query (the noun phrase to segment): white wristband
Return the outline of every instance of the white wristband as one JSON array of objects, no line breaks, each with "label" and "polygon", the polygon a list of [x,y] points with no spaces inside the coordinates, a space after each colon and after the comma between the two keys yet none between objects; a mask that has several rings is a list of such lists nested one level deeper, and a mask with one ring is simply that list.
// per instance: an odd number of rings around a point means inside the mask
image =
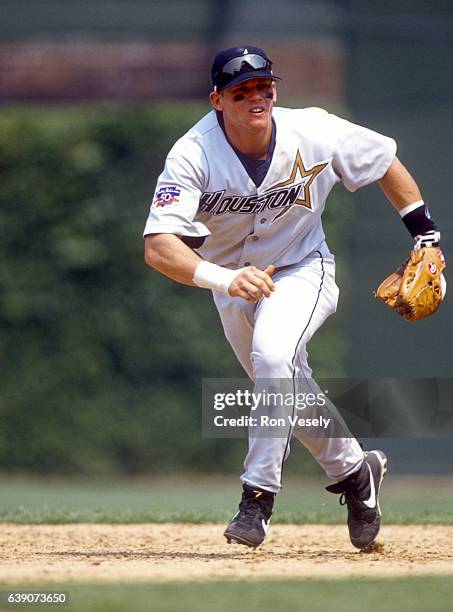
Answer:
[{"label": "white wristband", "polygon": [[231,270],[206,261],[201,261],[196,268],[193,279],[195,284],[200,287],[218,290],[228,294],[228,289],[236,275],[241,271],[239,270]]},{"label": "white wristband", "polygon": [[408,205],[407,205],[402,209],[398,211],[400,216],[403,218],[406,215],[416,209],[425,205],[423,200],[420,200]]}]

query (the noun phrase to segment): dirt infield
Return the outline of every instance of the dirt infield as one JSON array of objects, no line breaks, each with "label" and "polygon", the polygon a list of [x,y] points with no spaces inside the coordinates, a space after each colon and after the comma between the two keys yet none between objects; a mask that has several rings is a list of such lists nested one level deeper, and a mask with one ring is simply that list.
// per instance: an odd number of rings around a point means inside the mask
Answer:
[{"label": "dirt infield", "polygon": [[227,545],[222,536],[223,525],[152,524],[124,525],[81,524],[61,525],[24,525],[2,524],[0,528],[0,569],[1,583],[34,582],[87,582],[193,580],[223,578],[260,578],[264,577],[285,578],[308,577],[389,576],[432,574],[453,574],[453,526],[383,526],[376,551],[365,554],[355,550],[349,543],[345,526],[311,525],[272,525],[265,544],[255,551],[239,545]]}]

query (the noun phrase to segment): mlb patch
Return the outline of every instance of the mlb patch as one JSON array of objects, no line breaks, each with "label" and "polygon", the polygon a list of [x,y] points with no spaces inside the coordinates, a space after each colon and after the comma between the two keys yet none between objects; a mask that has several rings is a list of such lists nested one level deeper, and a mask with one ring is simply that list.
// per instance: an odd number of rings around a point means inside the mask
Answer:
[{"label": "mlb patch", "polygon": [[153,203],[155,207],[163,207],[178,203],[181,191],[178,187],[173,185],[173,186],[162,187],[156,192]]}]

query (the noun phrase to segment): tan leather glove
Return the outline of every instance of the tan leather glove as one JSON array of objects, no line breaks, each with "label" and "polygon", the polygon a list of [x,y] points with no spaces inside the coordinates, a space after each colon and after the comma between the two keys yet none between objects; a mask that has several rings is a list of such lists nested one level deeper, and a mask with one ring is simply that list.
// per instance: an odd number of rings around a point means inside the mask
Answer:
[{"label": "tan leather glove", "polygon": [[433,314],[438,308],[444,297],[446,288],[446,282],[443,276],[442,271],[446,266],[444,257],[439,247],[416,247],[411,253],[409,259],[401,265],[381,283],[374,293],[375,298],[380,299],[404,318],[409,321],[419,320]]}]

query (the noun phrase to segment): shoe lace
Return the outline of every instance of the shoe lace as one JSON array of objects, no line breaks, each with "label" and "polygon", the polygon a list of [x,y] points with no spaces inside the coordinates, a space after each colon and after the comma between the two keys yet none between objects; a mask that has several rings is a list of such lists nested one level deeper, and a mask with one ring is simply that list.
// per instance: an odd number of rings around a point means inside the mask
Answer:
[{"label": "shoe lace", "polygon": [[260,519],[264,517],[267,519],[269,514],[268,504],[265,499],[255,498],[252,497],[244,499],[240,502],[239,509],[240,515],[247,516]]},{"label": "shoe lace", "polygon": [[367,495],[367,481],[360,479],[361,474],[360,471],[356,474],[355,474],[344,481],[341,481],[333,485],[329,485],[326,489],[330,492],[336,494],[340,494],[339,502],[341,506],[347,506],[348,511],[352,518],[360,520],[374,515],[374,511],[364,506],[361,501],[361,498]]},{"label": "shoe lace", "polygon": [[341,506],[347,505],[347,506],[352,518],[356,520],[362,519],[369,516],[374,516],[374,510],[362,507],[359,500],[355,497],[353,493],[349,491],[345,491],[340,495],[339,502]]}]

